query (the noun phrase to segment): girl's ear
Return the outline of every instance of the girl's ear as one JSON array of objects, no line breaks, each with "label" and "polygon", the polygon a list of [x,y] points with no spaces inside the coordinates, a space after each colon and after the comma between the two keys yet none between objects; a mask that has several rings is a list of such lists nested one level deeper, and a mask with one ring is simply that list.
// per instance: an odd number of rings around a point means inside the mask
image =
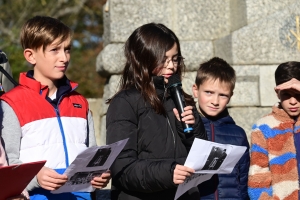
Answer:
[{"label": "girl's ear", "polygon": [[34,55],[35,51],[31,49],[28,49],[28,48],[24,50],[23,54],[25,58],[30,64],[35,65],[36,63],[36,61]]}]

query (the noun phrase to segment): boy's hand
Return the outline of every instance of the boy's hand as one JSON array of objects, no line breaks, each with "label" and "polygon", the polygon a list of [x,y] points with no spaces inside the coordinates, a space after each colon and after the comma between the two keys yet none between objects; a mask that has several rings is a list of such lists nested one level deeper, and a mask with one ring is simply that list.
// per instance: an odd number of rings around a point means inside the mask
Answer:
[{"label": "boy's hand", "polygon": [[293,89],[299,91],[300,91],[300,81],[294,78],[291,79],[291,80],[281,84],[275,87],[275,91],[277,92],[282,90]]},{"label": "boy's hand", "polygon": [[[184,108],[184,112],[181,114],[182,120],[183,122],[187,124],[194,124],[195,122],[195,118],[193,114],[193,107],[191,106],[187,106]],[[175,108],[174,107],[173,111],[175,115],[178,120],[179,122],[180,120],[179,113],[177,109]]]},{"label": "boy's hand", "polygon": [[108,171],[106,172],[100,175],[102,176],[98,177],[94,177],[91,182],[92,186],[95,188],[101,189],[106,187],[109,182],[111,178],[110,171]]},{"label": "boy's hand", "polygon": [[55,190],[59,188],[66,183],[68,179],[66,175],[63,175],[59,174],[54,170],[47,167],[42,167],[42,168],[37,175],[37,180],[41,187],[47,190],[51,190],[49,191]]},{"label": "boy's hand", "polygon": [[188,167],[181,165],[177,164],[174,170],[173,178],[173,182],[176,184],[180,184],[184,182],[186,178],[186,177],[190,176],[195,172],[194,169],[192,169]]}]

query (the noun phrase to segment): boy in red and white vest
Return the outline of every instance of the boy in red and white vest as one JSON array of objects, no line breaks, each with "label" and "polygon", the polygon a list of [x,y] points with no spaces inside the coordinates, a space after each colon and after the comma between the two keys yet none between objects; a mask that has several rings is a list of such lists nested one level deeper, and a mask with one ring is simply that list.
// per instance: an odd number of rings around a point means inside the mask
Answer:
[{"label": "boy in red and white vest", "polygon": [[[27,187],[32,199],[87,199],[91,199],[91,194],[83,192],[55,194],[50,193],[51,190],[57,189],[67,182],[67,176],[62,174],[79,153],[89,147],[96,145],[93,123],[87,100],[75,90],[79,85],[69,80],[65,75],[70,60],[71,40],[71,29],[58,20],[50,17],[36,16],[26,22],[22,28],[21,35],[21,43],[24,50],[23,54],[26,60],[33,65],[33,70],[20,74],[19,85],[1,97],[4,117],[3,122],[2,136],[4,140],[9,164],[13,164],[37,161],[42,160],[47,160],[45,165]],[[102,188],[106,186],[110,178],[110,173],[103,173],[100,177],[96,177],[90,182],[94,188]]]}]

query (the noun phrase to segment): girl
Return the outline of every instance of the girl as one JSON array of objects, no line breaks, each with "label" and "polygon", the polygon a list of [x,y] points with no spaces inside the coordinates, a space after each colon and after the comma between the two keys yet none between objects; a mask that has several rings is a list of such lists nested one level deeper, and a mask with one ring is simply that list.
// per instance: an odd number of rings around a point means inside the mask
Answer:
[{"label": "girl", "polygon": [[[137,28],[131,35],[125,44],[125,51],[126,63],[122,75],[119,92],[113,98],[107,101],[110,103],[107,113],[107,143],[109,144],[128,137],[129,139],[125,147],[119,155],[111,168],[112,178],[112,199],[130,199],[134,200],[141,199],[163,200],[174,199],[176,190],[178,184],[183,183],[186,177],[194,173],[193,169],[183,166],[189,150],[195,137],[203,139],[207,137],[203,124],[198,115],[194,106],[195,104],[192,97],[184,93],[186,104],[187,104],[182,115],[184,123],[192,125],[194,130],[193,134],[184,134],[179,117],[178,112],[165,86],[170,76],[176,73],[181,75],[184,70],[183,58],[181,55],[179,41],[175,34],[165,26],[161,24],[150,23]],[[198,189],[194,188],[182,195],[181,199],[199,199]]]}]

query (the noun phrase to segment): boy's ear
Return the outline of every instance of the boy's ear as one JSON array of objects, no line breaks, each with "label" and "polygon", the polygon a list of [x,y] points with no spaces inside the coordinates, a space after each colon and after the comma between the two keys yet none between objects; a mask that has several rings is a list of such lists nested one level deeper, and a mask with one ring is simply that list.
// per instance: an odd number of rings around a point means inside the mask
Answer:
[{"label": "boy's ear", "polygon": [[36,61],[34,55],[34,51],[31,49],[28,48],[24,50],[23,54],[25,58],[30,64],[35,65],[36,63]]},{"label": "boy's ear", "polygon": [[196,98],[198,97],[198,86],[195,84],[194,83],[192,87],[193,97]]}]

